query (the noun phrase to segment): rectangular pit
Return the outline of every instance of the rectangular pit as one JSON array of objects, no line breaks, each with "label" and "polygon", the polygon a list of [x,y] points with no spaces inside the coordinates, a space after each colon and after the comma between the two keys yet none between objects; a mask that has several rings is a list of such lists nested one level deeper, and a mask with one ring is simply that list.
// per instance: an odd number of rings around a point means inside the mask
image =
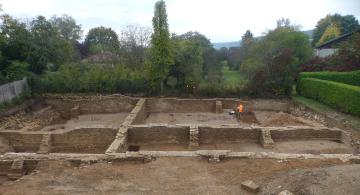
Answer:
[{"label": "rectangular pit", "polygon": [[261,133],[261,129],[257,128],[244,128],[234,127],[230,128],[212,127],[203,127],[199,126],[199,150],[221,150],[244,151],[262,151],[263,149],[259,143]]},{"label": "rectangular pit", "polygon": [[187,150],[189,143],[189,127],[179,126],[145,126],[138,125],[129,128],[128,133],[128,146],[134,147],[137,146],[139,147],[139,150],[161,150],[165,151],[174,150]]},{"label": "rectangular pit", "polygon": [[90,153],[98,154],[105,153],[106,150],[115,138],[118,129],[104,128],[84,128],[82,129],[77,129],[70,131],[66,133],[55,133],[51,135],[51,147],[50,153]]},{"label": "rectangular pit", "polygon": [[38,133],[28,133],[9,131],[0,131],[0,136],[7,142],[9,148],[13,149],[14,152],[38,152],[43,135],[44,134]]}]

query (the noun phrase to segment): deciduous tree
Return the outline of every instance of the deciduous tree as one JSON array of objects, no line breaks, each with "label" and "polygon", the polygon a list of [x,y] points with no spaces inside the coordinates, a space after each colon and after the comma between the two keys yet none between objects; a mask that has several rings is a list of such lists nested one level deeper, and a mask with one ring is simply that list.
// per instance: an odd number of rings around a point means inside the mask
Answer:
[{"label": "deciduous tree", "polygon": [[85,44],[89,51],[93,54],[98,53],[102,53],[106,51],[114,53],[118,53],[119,49],[119,41],[118,36],[115,31],[110,28],[106,28],[101,26],[102,27],[97,27],[90,30],[87,35],[85,39]]},{"label": "deciduous tree", "polygon": [[163,91],[164,82],[169,72],[170,66],[174,62],[169,30],[167,19],[166,6],[165,1],[161,0],[156,2],[154,10],[154,16],[152,21],[153,25],[153,33],[151,39],[151,47],[150,51],[151,59],[151,63],[148,69],[150,83],[153,91],[155,91],[160,88],[161,95]]}]

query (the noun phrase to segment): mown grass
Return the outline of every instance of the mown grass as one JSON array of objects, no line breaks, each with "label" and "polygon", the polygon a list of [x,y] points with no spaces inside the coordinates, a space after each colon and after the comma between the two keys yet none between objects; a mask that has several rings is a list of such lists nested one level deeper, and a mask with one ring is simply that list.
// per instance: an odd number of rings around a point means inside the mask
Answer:
[{"label": "mown grass", "polygon": [[227,69],[229,68],[224,68],[223,71],[224,84],[230,86],[240,85],[244,85],[246,83],[246,79],[245,76],[238,71],[234,71]]}]

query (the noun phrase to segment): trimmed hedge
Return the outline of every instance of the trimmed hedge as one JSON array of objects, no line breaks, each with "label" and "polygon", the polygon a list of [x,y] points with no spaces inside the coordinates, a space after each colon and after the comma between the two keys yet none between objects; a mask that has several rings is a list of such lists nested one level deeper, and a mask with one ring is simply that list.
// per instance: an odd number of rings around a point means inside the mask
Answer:
[{"label": "trimmed hedge", "polygon": [[337,108],[344,112],[360,116],[360,87],[345,84],[332,81],[323,80],[312,78],[302,78],[298,83],[297,90],[300,95],[317,100],[332,107]]},{"label": "trimmed hedge", "polygon": [[304,78],[315,78],[325,80],[333,81],[342,83],[352,85],[360,86],[360,71],[346,72],[329,72],[326,71],[322,72],[306,72],[300,73],[299,77],[299,81],[300,80]]}]

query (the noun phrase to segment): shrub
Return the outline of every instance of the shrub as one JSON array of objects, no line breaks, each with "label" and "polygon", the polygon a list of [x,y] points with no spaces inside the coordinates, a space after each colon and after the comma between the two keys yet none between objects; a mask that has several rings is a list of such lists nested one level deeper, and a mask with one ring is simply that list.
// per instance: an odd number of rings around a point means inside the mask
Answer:
[{"label": "shrub", "polygon": [[48,72],[40,77],[32,77],[30,82],[34,92],[39,93],[90,93],[133,93],[146,92],[146,83],[141,72],[131,71],[127,68],[125,66],[119,65],[104,67],[98,65],[84,64],[65,64],[60,67],[59,71],[55,72]]},{"label": "shrub", "polygon": [[337,108],[344,112],[360,116],[360,87],[336,82],[332,81],[323,80],[312,78],[302,78],[298,83],[297,90],[300,95],[317,100],[332,107]]},{"label": "shrub", "polygon": [[360,69],[359,71],[347,72],[304,72],[300,74],[299,79],[300,80],[304,78],[315,78],[325,80],[333,81],[342,83],[352,85],[360,86]]}]

